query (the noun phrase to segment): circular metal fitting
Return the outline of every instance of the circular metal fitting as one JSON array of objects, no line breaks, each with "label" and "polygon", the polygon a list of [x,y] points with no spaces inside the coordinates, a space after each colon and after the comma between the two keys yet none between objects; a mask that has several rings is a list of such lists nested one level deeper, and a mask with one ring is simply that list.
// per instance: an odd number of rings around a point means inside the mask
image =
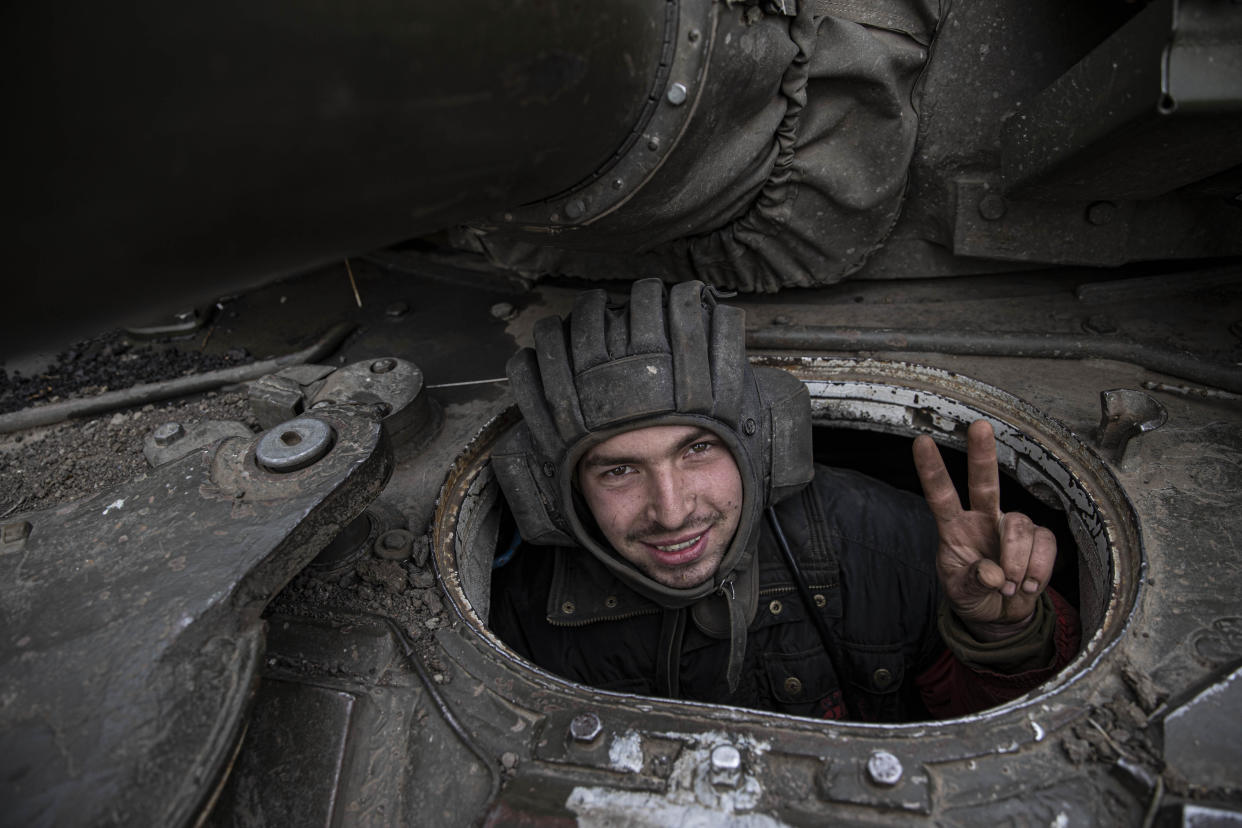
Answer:
[{"label": "circular metal fitting", "polygon": [[385,532],[376,539],[374,546],[374,553],[381,558],[391,560],[404,560],[410,557],[412,550],[414,538],[413,533],[406,529],[397,528]]},{"label": "circular metal fitting", "polygon": [[1118,212],[1117,206],[1114,202],[1108,201],[1098,201],[1090,204],[1086,211],[1086,218],[1089,223],[1094,226],[1104,226],[1110,224],[1115,218]]},{"label": "circular metal fitting", "polygon": [[574,717],[571,721],[569,728],[570,734],[573,740],[582,743],[592,742],[602,733],[602,724],[598,715],[593,712],[585,712]]},{"label": "circular metal fitting", "polygon": [[993,192],[982,197],[978,204],[978,211],[981,217],[989,221],[995,221],[1001,219],[1005,215],[1007,207],[1006,203],[1003,197]]},{"label": "circular metal fitting", "polygon": [[666,96],[669,103],[675,106],[679,106],[685,103],[688,96],[688,92],[687,87],[683,84],[678,82],[670,85],[667,91]]},{"label": "circular metal fitting", "polygon": [[886,787],[894,786],[901,780],[903,769],[900,760],[890,752],[884,751],[875,751],[868,759],[866,767],[869,779],[875,784]]},{"label": "circular metal fitting", "polygon": [[255,457],[259,464],[270,471],[281,473],[294,471],[311,465],[326,455],[332,446],[334,435],[332,428],[323,421],[308,417],[300,417],[272,428],[261,437],[256,447]]},{"label": "circular metal fitting", "polygon": [[160,425],[155,428],[152,433],[153,440],[157,446],[166,447],[176,442],[185,436],[186,432],[183,426],[178,422],[168,422]]}]

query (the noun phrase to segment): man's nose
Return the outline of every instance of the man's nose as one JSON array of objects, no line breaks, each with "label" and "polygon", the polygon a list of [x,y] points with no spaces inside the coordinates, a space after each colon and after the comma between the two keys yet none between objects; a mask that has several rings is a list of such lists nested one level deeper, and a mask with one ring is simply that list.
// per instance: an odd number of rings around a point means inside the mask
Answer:
[{"label": "man's nose", "polygon": [[693,512],[695,504],[695,496],[681,474],[673,469],[661,469],[652,474],[649,501],[649,517],[659,525],[669,529],[679,528]]}]

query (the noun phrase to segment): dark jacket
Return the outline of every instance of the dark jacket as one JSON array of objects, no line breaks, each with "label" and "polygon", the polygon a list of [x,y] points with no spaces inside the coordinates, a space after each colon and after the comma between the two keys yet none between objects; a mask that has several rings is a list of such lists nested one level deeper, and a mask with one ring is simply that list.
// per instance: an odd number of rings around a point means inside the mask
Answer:
[{"label": "dark jacket", "polygon": [[[956,708],[954,684],[991,681],[992,668],[944,661],[946,649],[937,616],[941,598],[935,568],[938,530],[922,499],[857,473],[817,466],[814,482],[776,507],[779,522],[811,589],[813,603],[828,623],[830,639],[826,647],[778,549],[771,526],[764,522],[758,549],[759,596],[753,620],[749,623],[741,681],[731,694],[724,679],[729,647],[727,627],[685,610],[664,609],[630,589],[590,555],[572,548],[524,545],[511,561],[494,572],[490,625],[520,655],[565,678],[609,690],[735,705],[799,715],[895,722],[970,711]],[[1072,655],[1073,646],[1043,650],[1037,672],[1020,680],[1001,675],[999,695],[987,690],[979,697],[990,703],[1019,695]],[[929,671],[938,677],[930,686],[919,678]],[[1051,638],[1046,623],[1040,635]]]}]

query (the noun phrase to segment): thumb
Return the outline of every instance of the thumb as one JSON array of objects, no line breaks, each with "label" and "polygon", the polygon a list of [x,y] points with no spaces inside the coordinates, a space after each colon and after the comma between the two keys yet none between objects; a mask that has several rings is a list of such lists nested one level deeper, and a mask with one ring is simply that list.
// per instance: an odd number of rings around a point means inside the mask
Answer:
[{"label": "thumb", "polygon": [[1005,573],[999,565],[988,559],[980,559],[971,565],[973,581],[978,587],[980,591],[991,592],[1001,590],[1006,580]]}]

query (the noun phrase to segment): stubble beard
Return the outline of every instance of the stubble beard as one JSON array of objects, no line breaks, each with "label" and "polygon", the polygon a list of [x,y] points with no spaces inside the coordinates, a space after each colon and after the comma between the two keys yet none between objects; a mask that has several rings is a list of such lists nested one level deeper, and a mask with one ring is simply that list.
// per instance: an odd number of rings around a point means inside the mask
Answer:
[{"label": "stubble beard", "polygon": [[[644,554],[640,568],[646,575],[664,586],[675,588],[689,588],[697,586],[710,578],[717,570],[732,537],[722,539],[714,536],[707,538],[711,546],[695,559],[680,565],[664,565],[654,558]],[[705,515],[694,516],[673,530],[653,523],[626,534],[625,539],[628,544],[648,544],[648,539],[675,536],[687,533],[697,534],[721,527],[726,523],[726,517],[722,511],[716,510]],[[688,575],[697,568],[709,563],[710,567],[692,577]]]}]

